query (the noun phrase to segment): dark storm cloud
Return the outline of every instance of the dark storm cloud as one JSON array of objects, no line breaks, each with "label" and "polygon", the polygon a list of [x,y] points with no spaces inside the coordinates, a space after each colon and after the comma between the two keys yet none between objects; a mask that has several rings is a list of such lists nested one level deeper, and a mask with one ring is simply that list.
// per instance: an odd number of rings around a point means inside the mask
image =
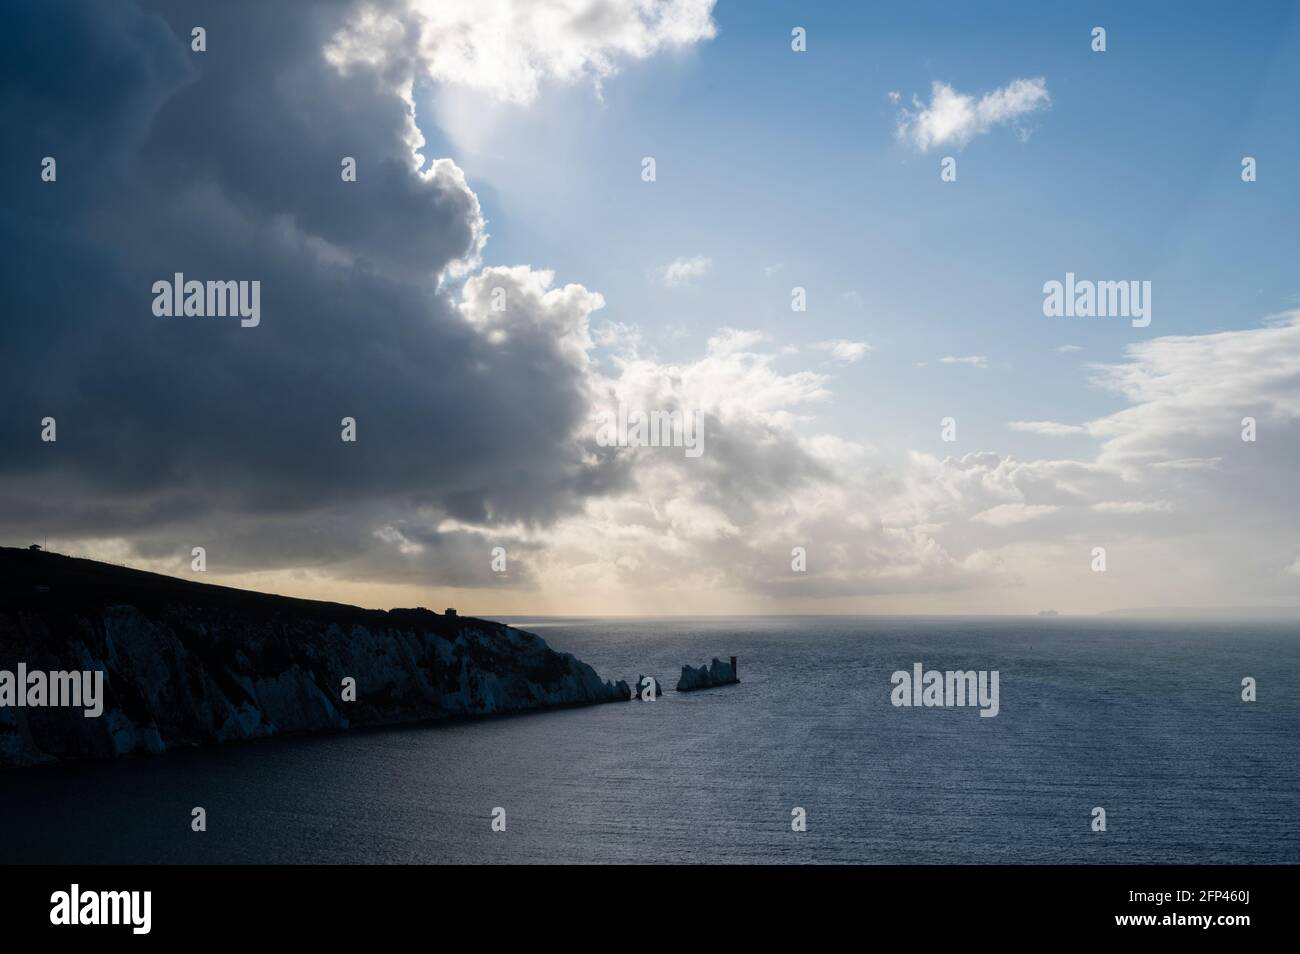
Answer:
[{"label": "dark storm cloud", "polygon": [[[172,531],[225,539],[232,566],[344,561],[383,547],[373,531],[415,507],[470,522],[544,523],[576,506],[586,491],[609,484],[569,439],[586,412],[582,357],[526,309],[552,307],[512,287],[509,345],[491,339],[459,313],[435,279],[448,263],[476,254],[483,234],[477,199],[450,162],[411,169],[407,110],[390,78],[360,67],[342,75],[325,61],[321,49],[349,13],[346,3],[160,3],[144,11],[132,3],[18,2],[0,42],[1,120],[9,138],[3,157],[4,280],[1,296],[0,530],[7,536],[41,532],[68,537],[126,536],[149,550],[166,550]],[[179,271],[189,279],[261,281],[261,324],[247,329],[231,318],[158,318],[152,312],[152,284]],[[40,182],[40,160],[48,154],[58,159],[58,183]],[[348,415],[358,422],[357,444],[340,441],[340,420]],[[190,51],[191,26],[207,28],[207,53]],[[358,182],[340,181],[341,157],[357,158]],[[40,442],[40,420],[57,418],[58,442]]]}]

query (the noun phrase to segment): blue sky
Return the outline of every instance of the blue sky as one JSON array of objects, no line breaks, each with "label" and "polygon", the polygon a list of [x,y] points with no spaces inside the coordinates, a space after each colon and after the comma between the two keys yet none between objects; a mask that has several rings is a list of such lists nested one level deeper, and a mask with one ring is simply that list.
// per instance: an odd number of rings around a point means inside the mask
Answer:
[{"label": "blue sky", "polygon": [[[938,419],[959,412],[961,439],[1022,455],[1040,452],[1041,438],[1006,430],[1004,421],[1028,417],[1078,422],[1120,406],[1114,396],[1087,385],[1085,362],[1117,360],[1128,343],[1146,337],[1248,327],[1296,303],[1300,232],[1296,227],[1300,52],[1295,5],[1113,4],[1066,10],[1034,4],[823,4],[792,11],[787,3],[722,3],[715,9],[718,36],[683,53],[633,63],[603,84],[603,103],[586,84],[549,90],[528,107],[508,107],[482,156],[441,138],[479,192],[492,236],[485,261],[533,264],[600,291],[608,302],[599,319],[635,323],[664,360],[687,359],[718,325],[762,329],[782,344],[806,345],[830,337],[869,341],[876,350],[863,361],[835,372],[835,401],[819,410],[819,420],[848,436],[896,446],[938,444]],[[977,96],[1022,77],[1045,77],[1053,105],[1026,118],[1027,143],[1005,125],[956,148],[920,152],[898,140],[890,91],[927,98],[935,79]],[[1071,270],[1081,277],[1151,279],[1155,317],[1150,327],[1043,317],[1041,285]],[[694,288],[666,289],[652,277],[655,266],[701,253],[714,267]],[[934,364],[944,356],[987,355],[988,370]],[[939,182],[938,159],[952,153],[958,160],[958,182]],[[1242,184],[1239,163],[1244,154],[1259,160],[1259,181]],[[808,288],[809,313],[790,313],[790,287]],[[1099,24],[1108,30],[1106,53],[1090,50],[1090,31]],[[791,26],[808,30],[808,52],[790,51]],[[640,182],[640,158],[656,157],[658,181]]]}]

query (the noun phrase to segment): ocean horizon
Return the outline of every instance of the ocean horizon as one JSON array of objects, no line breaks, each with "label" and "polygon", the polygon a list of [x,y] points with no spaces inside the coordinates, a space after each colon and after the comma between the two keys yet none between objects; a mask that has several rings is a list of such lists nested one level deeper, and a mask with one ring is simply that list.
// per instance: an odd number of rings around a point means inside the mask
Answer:
[{"label": "ocean horizon", "polygon": [[[1300,704],[1280,688],[1300,683],[1300,626],[1289,623],[1153,622],[1094,617],[820,617],[674,618],[512,617],[510,623],[591,664],[604,679],[658,678],[668,691],[660,699],[489,718],[284,738],[148,756],[4,770],[0,798],[0,860],[10,863],[602,863],[606,862],[863,863],[1295,863],[1300,860]],[[997,716],[982,716],[979,706],[897,706],[890,675],[919,664],[926,670],[998,672]],[[681,668],[735,655],[740,683],[696,693],[673,692]],[[177,804],[204,806],[208,831],[194,836]],[[1258,700],[1243,702],[1241,684],[1246,676],[1257,681]],[[1105,809],[1105,831],[1094,830],[1096,808]],[[499,808],[506,820],[504,832],[491,824]]]}]

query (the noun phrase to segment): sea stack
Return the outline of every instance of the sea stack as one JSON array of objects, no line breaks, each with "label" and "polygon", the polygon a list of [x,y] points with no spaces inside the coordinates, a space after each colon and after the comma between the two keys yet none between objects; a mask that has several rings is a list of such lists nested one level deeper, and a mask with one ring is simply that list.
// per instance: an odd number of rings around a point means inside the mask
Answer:
[{"label": "sea stack", "polygon": [[732,656],[730,665],[714,657],[710,665],[697,668],[688,665],[682,667],[682,673],[676,688],[678,692],[687,692],[739,683],[736,673],[736,657]]},{"label": "sea stack", "polygon": [[639,675],[636,681],[634,688],[635,695],[639,698],[645,698],[646,690],[652,687],[647,684],[646,680],[650,680],[653,685],[652,688],[651,697],[656,698],[662,697],[664,691],[662,681],[655,677],[651,676]]}]

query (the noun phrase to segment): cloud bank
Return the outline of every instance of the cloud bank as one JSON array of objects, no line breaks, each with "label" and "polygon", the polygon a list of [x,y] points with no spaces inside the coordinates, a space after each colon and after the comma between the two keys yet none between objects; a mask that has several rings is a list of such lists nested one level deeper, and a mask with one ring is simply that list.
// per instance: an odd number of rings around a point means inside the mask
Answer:
[{"label": "cloud bank", "polygon": [[[359,600],[423,602],[430,588],[473,593],[519,611],[663,612],[667,593],[676,612],[1037,609],[1041,593],[1055,594],[1060,610],[1241,598],[1284,599],[1295,587],[1292,477],[1300,461],[1300,313],[1286,313],[1250,330],[1150,339],[1083,373],[1122,406],[1079,425],[1019,420],[1012,427],[1045,435],[1085,433],[1093,442],[1076,455],[1022,460],[976,444],[937,448],[928,432],[901,452],[841,438],[818,420],[833,403],[836,365],[859,361],[870,346],[844,338],[823,342],[811,371],[777,339],[722,315],[702,349],[667,360],[643,352],[637,327],[619,320],[591,333],[604,296],[539,266],[482,264],[489,238],[478,196],[453,160],[428,156],[411,97],[417,72],[514,100],[539,95],[544,81],[607,76],[618,60],[706,37],[706,4],[319,4],[54,3],[19,2],[0,42],[0,120],[29,132],[31,148],[1,154],[5,203],[0,228],[10,253],[0,291],[0,374],[9,400],[0,421],[0,530],[9,542],[38,541],[181,572],[193,545],[205,545],[215,578],[275,573],[272,589]],[[180,272],[202,279],[260,279],[263,321],[255,330],[214,319],[157,319],[150,310],[152,282]],[[939,93],[910,127],[920,147],[956,142],[1047,105],[1046,89],[1018,83],[979,99]],[[707,453],[691,459],[672,447],[604,447],[595,440],[599,415],[617,406],[700,413]],[[474,19],[475,45],[448,50],[426,35],[440,16]],[[186,40],[193,22],[207,24],[210,51],[193,55]],[[34,173],[41,155],[58,156],[60,180],[52,187]],[[1091,574],[1089,553],[1105,545],[1115,573]],[[498,544],[509,551],[509,572],[493,573],[488,554]],[[58,442],[39,440],[43,417],[58,419]],[[357,159],[357,182],[340,180],[341,157]],[[357,443],[340,441],[342,418],[356,418]],[[792,570],[791,548],[807,549],[808,571]],[[1256,419],[1258,441],[1241,441],[1243,418]],[[984,368],[985,356],[943,359]],[[486,27],[510,15],[500,39]]]}]

